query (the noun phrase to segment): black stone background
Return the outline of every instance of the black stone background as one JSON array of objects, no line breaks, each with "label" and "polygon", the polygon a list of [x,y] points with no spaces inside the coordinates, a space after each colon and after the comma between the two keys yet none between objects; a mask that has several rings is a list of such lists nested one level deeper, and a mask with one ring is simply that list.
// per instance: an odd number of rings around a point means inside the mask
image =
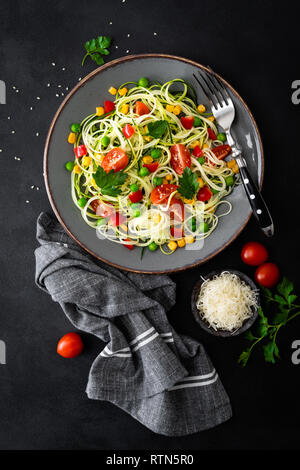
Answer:
[{"label": "black stone background", "polygon": [[[299,124],[300,108],[291,103],[291,82],[299,78],[299,3],[293,2],[192,0],[185,2],[175,0],[151,1],[123,0],[85,1],[69,0],[33,1],[0,0],[0,79],[5,81],[7,88],[7,105],[0,105],[1,228],[0,233],[1,286],[0,337],[7,344],[7,365],[0,365],[0,449],[7,449],[246,449],[296,449],[299,445],[299,368],[291,363],[291,342],[300,337],[299,319],[279,334],[279,344],[282,358],[275,366],[265,364],[261,353],[256,352],[245,370],[237,365],[237,358],[245,344],[244,338],[222,339],[213,337],[197,328],[190,311],[190,293],[200,274],[218,268],[233,267],[252,275],[253,270],[242,265],[239,254],[243,243],[253,239],[264,242],[283,273],[293,280],[300,292],[298,273],[299,213],[298,208],[299,174]],[[54,95],[63,91],[57,85],[73,87],[79,79],[94,69],[94,63],[88,61],[82,69],[83,42],[100,34],[110,34],[114,39],[109,60],[131,53],[161,52],[187,57],[211,66],[224,76],[242,95],[255,115],[263,139],[266,166],[263,193],[269,203],[275,222],[276,234],[272,240],[265,240],[253,220],[233,244],[204,266],[171,276],[177,283],[177,305],[169,314],[170,321],[179,332],[191,335],[203,342],[213,361],[231,398],[234,416],[229,422],[209,431],[183,438],[168,438],[152,433],[125,413],[109,403],[88,400],[85,391],[89,367],[103,345],[93,337],[84,334],[85,353],[76,359],[67,361],[56,354],[56,341],[72,328],[58,305],[34,285],[35,222],[38,214],[50,207],[45,190],[42,175],[42,158],[45,139],[51,119],[63,98]],[[38,186],[41,190],[31,189],[31,185]]]}]

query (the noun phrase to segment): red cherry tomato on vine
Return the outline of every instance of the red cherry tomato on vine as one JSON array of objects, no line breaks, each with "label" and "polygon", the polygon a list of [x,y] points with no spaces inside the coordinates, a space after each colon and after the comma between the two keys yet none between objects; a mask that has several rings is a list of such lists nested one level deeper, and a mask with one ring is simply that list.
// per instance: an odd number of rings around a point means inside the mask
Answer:
[{"label": "red cherry tomato on vine", "polygon": [[258,266],[265,262],[268,258],[269,254],[266,248],[261,244],[257,242],[247,242],[243,247],[241,253],[241,258],[243,262],[249,265],[254,266]]},{"label": "red cherry tomato on vine", "polygon": [[267,288],[271,288],[272,287],[278,283],[280,277],[280,273],[278,268],[276,264],[272,263],[264,263],[257,268],[255,272],[255,278],[256,282],[260,284],[262,286]]},{"label": "red cherry tomato on vine", "polygon": [[72,332],[63,336],[59,341],[57,345],[57,353],[63,357],[66,358],[72,358],[77,356],[80,355],[83,350],[83,343],[81,338],[80,335],[74,332]]}]

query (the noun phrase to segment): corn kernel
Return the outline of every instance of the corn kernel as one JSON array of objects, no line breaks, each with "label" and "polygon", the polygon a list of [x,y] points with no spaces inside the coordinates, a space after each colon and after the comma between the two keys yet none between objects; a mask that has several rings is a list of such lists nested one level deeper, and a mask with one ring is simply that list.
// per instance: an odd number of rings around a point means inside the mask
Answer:
[{"label": "corn kernel", "polygon": [[119,90],[118,92],[120,96],[122,96],[126,95],[126,94],[128,91],[129,90],[125,87],[124,87],[120,89]]},{"label": "corn kernel", "polygon": [[82,165],[85,166],[89,166],[92,160],[91,157],[86,156],[82,158]]},{"label": "corn kernel", "polygon": [[121,227],[123,231],[128,232],[128,227],[124,224],[120,224],[120,229]]},{"label": "corn kernel", "polygon": [[174,106],[172,105],[167,104],[166,106],[166,110],[171,113],[173,113],[174,109]]},{"label": "corn kernel", "polygon": [[207,210],[208,212],[213,213],[215,212],[216,208],[215,207],[211,207],[211,208]]},{"label": "corn kernel", "polygon": [[101,107],[96,107],[96,115],[99,116],[103,115],[104,113],[104,108],[100,106]]},{"label": "corn kernel", "polygon": [[94,154],[94,157],[97,163],[102,163],[102,161],[104,157],[104,155],[102,154]]},{"label": "corn kernel", "polygon": [[195,200],[193,197],[193,199],[189,199],[185,198],[183,200],[184,203],[189,204],[194,204]]},{"label": "corn kernel", "polygon": [[94,178],[93,177],[91,181],[92,185],[92,186],[97,187],[97,185]]},{"label": "corn kernel", "polygon": [[109,90],[108,90],[111,95],[116,95],[117,91],[117,89],[113,87],[110,87]]},{"label": "corn kernel", "polygon": [[178,247],[180,247],[180,248],[185,246],[186,244],[185,240],[183,239],[181,239],[177,241]]},{"label": "corn kernel", "polygon": [[143,163],[147,164],[151,164],[153,162],[153,158],[151,156],[147,155],[148,156],[144,156],[143,159]]},{"label": "corn kernel", "polygon": [[192,235],[189,235],[185,237],[185,242],[189,244],[190,244],[194,243],[195,239]]},{"label": "corn kernel", "polygon": [[193,150],[196,146],[199,146],[200,148],[201,144],[199,140],[196,140],[194,141],[190,144],[190,146]]},{"label": "corn kernel", "polygon": [[124,104],[122,105],[120,110],[122,114],[127,114],[129,110],[129,106],[128,104]]},{"label": "corn kernel", "polygon": [[201,188],[205,186],[205,184],[204,180],[200,177],[196,179],[198,180],[197,181],[199,184],[199,188]]},{"label": "corn kernel", "polygon": [[144,136],[144,139],[148,142],[150,142],[152,140],[151,136]]},{"label": "corn kernel", "polygon": [[175,251],[177,247],[177,243],[175,241],[171,241],[168,243],[168,247],[171,251]]},{"label": "corn kernel", "polygon": [[169,174],[168,175],[167,174],[165,178],[169,181],[172,181],[173,177],[173,175]]},{"label": "corn kernel", "polygon": [[74,173],[79,174],[81,171],[80,167],[78,165],[74,165],[73,169]]},{"label": "corn kernel", "polygon": [[227,162],[227,167],[229,168],[233,168],[236,164],[236,160],[234,159],[230,160]]},{"label": "corn kernel", "polygon": [[181,112],[181,107],[178,105],[177,104],[174,108],[173,112],[175,115],[179,115]]},{"label": "corn kernel", "polygon": [[144,126],[144,131],[147,132],[148,132],[148,127],[146,126],[148,125]]},{"label": "corn kernel", "polygon": [[153,222],[157,224],[158,223],[161,221],[161,215],[159,213],[155,213],[153,216]]},{"label": "corn kernel", "polygon": [[163,184],[168,184],[169,182],[166,177],[163,179]]},{"label": "corn kernel", "polygon": [[72,132],[70,134],[69,132],[68,141],[70,144],[74,144],[76,140],[76,134]]},{"label": "corn kernel", "polygon": [[212,122],[215,120],[214,116],[209,116],[207,119]]},{"label": "corn kernel", "polygon": [[204,143],[202,147],[202,149],[210,148],[209,147],[209,145],[205,143]]},{"label": "corn kernel", "polygon": [[232,169],[233,173],[237,174],[238,172],[239,174],[239,168],[237,164],[235,164]]},{"label": "corn kernel", "polygon": [[197,110],[198,108],[199,113],[204,113],[206,111],[206,107],[202,104],[199,104]]}]

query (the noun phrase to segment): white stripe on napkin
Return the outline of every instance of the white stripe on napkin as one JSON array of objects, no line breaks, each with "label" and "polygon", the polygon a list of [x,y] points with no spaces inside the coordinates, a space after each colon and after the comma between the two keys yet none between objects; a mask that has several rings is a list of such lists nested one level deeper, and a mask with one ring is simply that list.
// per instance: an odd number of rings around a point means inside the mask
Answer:
[{"label": "white stripe on napkin", "polygon": [[213,379],[206,381],[198,382],[194,382],[176,385],[168,390],[171,391],[172,391],[185,388],[196,387],[200,387],[204,386],[209,385],[217,381],[219,377],[218,378],[218,374],[216,374],[216,375]]}]

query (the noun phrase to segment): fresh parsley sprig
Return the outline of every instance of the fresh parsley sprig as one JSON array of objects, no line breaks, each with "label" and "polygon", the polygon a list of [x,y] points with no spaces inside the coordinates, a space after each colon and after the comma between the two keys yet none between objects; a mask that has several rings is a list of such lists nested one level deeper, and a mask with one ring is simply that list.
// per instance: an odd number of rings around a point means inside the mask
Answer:
[{"label": "fresh parsley sprig", "polygon": [[96,38],[86,42],[84,46],[87,52],[83,58],[82,62],[82,66],[84,65],[85,61],[88,56],[95,62],[100,66],[104,64],[104,60],[103,56],[106,56],[110,54],[109,48],[111,44],[111,37],[105,36],[99,36]]},{"label": "fresh parsley sprig", "polygon": [[179,178],[179,184],[178,191],[184,198],[191,199],[193,198],[199,187],[199,183],[198,183],[196,175],[192,172],[190,168],[186,167],[184,170],[181,178]]},{"label": "fresh parsley sprig", "polygon": [[123,185],[127,178],[127,174],[122,171],[115,172],[114,170],[108,171],[110,172],[105,172],[103,168],[99,166],[96,171],[97,172],[92,175],[97,185],[101,190],[102,194],[115,197],[121,193],[121,189],[119,187]]},{"label": "fresh parsley sprig", "polygon": [[153,138],[160,139],[165,133],[168,127],[168,122],[165,120],[159,120],[149,123],[147,126],[148,131],[148,135],[152,136]]},{"label": "fresh parsley sprig", "polygon": [[260,307],[258,312],[259,316],[258,324],[255,332],[248,331],[246,334],[246,338],[250,341],[250,346],[240,354],[238,361],[243,366],[245,367],[255,346],[263,340],[267,341],[263,346],[264,357],[266,362],[272,363],[276,363],[276,358],[280,358],[278,346],[276,342],[278,331],[290,321],[299,315],[300,315],[300,305],[294,304],[298,297],[293,293],[294,287],[293,283],[284,277],[281,282],[277,287],[277,292],[273,295],[270,289],[262,288],[262,290],[266,307],[270,308],[274,307],[275,311],[272,315],[267,317],[264,313],[262,307]]}]

